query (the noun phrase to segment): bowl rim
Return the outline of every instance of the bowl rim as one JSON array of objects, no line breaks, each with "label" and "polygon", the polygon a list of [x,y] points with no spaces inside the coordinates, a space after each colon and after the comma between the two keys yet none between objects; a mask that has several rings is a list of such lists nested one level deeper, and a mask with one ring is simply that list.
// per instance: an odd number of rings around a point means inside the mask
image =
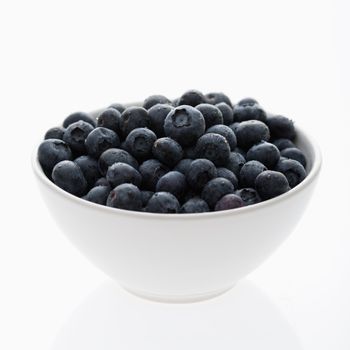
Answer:
[{"label": "bowl rim", "polygon": [[253,212],[278,203],[296,195],[311,184],[316,178],[320,171],[322,163],[322,157],[320,149],[316,141],[306,132],[296,125],[296,132],[311,145],[311,150],[314,154],[314,159],[311,168],[306,177],[302,182],[287,192],[271,199],[255,204],[239,208],[221,211],[198,213],[178,213],[174,214],[141,212],[109,207],[88,201],[67,192],[56,185],[45,175],[39,163],[37,155],[38,148],[40,143],[34,148],[31,161],[33,170],[39,181],[51,190],[68,200],[72,200],[78,204],[96,210],[101,211],[107,214],[126,215],[134,218],[153,219],[173,219],[182,220],[205,219],[209,218],[214,219],[218,217],[239,215],[241,214]]}]

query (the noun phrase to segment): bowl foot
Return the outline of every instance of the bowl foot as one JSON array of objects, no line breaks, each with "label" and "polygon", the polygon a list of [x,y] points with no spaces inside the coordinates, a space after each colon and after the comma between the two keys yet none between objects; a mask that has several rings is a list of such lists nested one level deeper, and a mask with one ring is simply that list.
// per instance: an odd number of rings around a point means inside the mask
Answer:
[{"label": "bowl foot", "polygon": [[132,288],[126,286],[122,286],[125,290],[134,295],[141,298],[157,302],[168,303],[190,303],[203,301],[214,298],[223,294],[231,289],[236,284],[234,284],[224,288],[217,290],[203,293],[186,295],[169,295],[155,294],[144,291],[142,291]]}]

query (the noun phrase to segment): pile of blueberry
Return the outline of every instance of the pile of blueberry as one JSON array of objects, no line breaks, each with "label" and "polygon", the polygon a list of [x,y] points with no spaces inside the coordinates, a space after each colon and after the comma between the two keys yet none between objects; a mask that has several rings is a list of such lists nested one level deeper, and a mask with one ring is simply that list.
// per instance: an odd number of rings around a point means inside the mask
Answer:
[{"label": "pile of blueberry", "polygon": [[64,121],[63,126],[49,129],[38,149],[38,158],[44,172],[57,186],[74,195],[95,203],[128,210],[162,213],[196,213],[232,209],[253,204],[281,195],[297,185],[306,177],[306,157],[293,143],[296,133],[293,122],[284,116],[267,114],[255,99],[245,98],[234,105],[224,93],[210,93],[206,95],[192,89],[174,101],[160,95],[154,95],[147,98],[141,106],[126,107],[120,104],[114,104],[100,113],[95,121],[90,114],[80,112],[69,115]]}]

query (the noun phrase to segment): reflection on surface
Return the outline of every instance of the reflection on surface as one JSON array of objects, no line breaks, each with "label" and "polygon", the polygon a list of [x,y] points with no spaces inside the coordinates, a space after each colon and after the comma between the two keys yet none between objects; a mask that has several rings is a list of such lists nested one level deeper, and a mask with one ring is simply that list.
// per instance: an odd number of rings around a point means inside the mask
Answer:
[{"label": "reflection on surface", "polygon": [[246,350],[250,349],[287,350],[296,350],[301,349],[299,342],[290,326],[270,300],[256,287],[252,283],[245,281],[240,282],[235,288],[223,295],[208,301],[190,304],[165,304],[142,300],[124,291],[112,282],[108,281],[96,290],[75,310],[59,332],[53,346],[53,350],[89,350],[132,349],[173,350],[233,349]]}]

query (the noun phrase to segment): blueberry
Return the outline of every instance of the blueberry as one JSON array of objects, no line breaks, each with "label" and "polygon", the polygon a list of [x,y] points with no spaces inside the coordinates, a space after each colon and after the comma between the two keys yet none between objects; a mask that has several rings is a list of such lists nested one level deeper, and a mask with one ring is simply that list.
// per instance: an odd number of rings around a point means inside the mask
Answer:
[{"label": "blueberry", "polygon": [[105,177],[102,177],[100,178],[95,182],[94,187],[101,186],[111,187],[110,186],[110,185],[108,181]]},{"label": "blueberry", "polygon": [[237,103],[237,105],[245,107],[249,106],[253,106],[258,104],[258,101],[252,98],[245,98],[241,100]]},{"label": "blueberry", "polygon": [[195,145],[193,146],[187,147],[183,149],[183,154],[184,152],[183,156],[186,158],[192,159],[192,160],[197,158],[196,149]]},{"label": "blueberry", "polygon": [[231,152],[228,160],[224,166],[231,171],[237,176],[239,176],[240,170],[245,163],[246,161],[244,157],[240,153],[236,152]]},{"label": "blueberry", "polygon": [[139,170],[140,173],[142,177],[142,185],[143,189],[153,191],[155,191],[156,185],[159,179],[169,171],[169,169],[163,164],[157,160],[155,159],[150,159],[145,161],[140,165]]},{"label": "blueberry", "polygon": [[130,165],[136,169],[138,169],[138,163],[135,158],[126,151],[121,149],[113,148],[111,148],[102,153],[98,161],[99,168],[102,175],[106,175],[108,168],[113,164],[119,162],[125,163]]},{"label": "blueberry", "polygon": [[210,208],[214,208],[217,202],[225,195],[234,193],[234,187],[232,183],[228,180],[224,178],[216,178],[211,180],[207,183],[203,189],[201,194],[201,198],[206,201]]},{"label": "blueberry", "polygon": [[290,190],[289,184],[287,178],[282,173],[275,171],[268,170],[259,174],[256,179],[255,183],[255,187],[258,193],[263,200],[273,198],[282,194]]},{"label": "blueberry", "polygon": [[285,138],[281,138],[279,139],[275,139],[277,140],[273,141],[273,144],[281,151],[287,148],[292,148],[296,147],[294,143],[290,140]]},{"label": "blueberry", "polygon": [[250,148],[247,153],[247,160],[256,160],[264,164],[268,169],[272,169],[276,164],[278,161],[280,157],[280,153],[277,147],[274,145],[270,143],[263,141],[262,142]]},{"label": "blueberry", "polygon": [[221,177],[226,179],[230,181],[234,186],[236,189],[238,186],[238,180],[236,176],[233,172],[228,169],[224,167],[221,167],[217,168],[217,177]]},{"label": "blueberry", "polygon": [[97,126],[96,125],[95,121],[90,114],[82,112],[76,112],[72,114],[71,114],[65,119],[63,123],[63,127],[66,128],[70,125],[79,121],[83,121],[90,124],[93,127]]},{"label": "blueberry", "polygon": [[205,95],[205,96],[208,103],[216,105],[217,104],[221,103],[225,103],[232,108],[232,103],[229,97],[223,93],[219,92],[212,92]]},{"label": "blueberry", "polygon": [[258,161],[254,160],[253,160],[246,162],[242,167],[240,171],[240,185],[243,187],[254,187],[255,185],[255,180],[258,175],[262,172],[267,170],[266,166]]},{"label": "blueberry", "polygon": [[141,195],[142,205],[144,207],[146,206],[150,198],[153,196],[154,192],[152,191],[141,191]]},{"label": "blueberry", "polygon": [[206,103],[206,99],[204,95],[200,92],[196,90],[190,90],[186,92],[179,98],[178,103],[179,106],[184,105],[190,106],[194,107],[202,103]]},{"label": "blueberry", "polygon": [[125,149],[138,160],[143,160],[150,157],[152,153],[152,147],[157,138],[154,132],[149,129],[145,128],[136,128],[130,132],[125,141]]},{"label": "blueberry", "polygon": [[255,103],[253,103],[253,100],[249,103],[245,101],[246,100],[245,98],[244,102],[244,104],[241,100],[237,105],[234,106],[233,111],[233,115],[234,121],[239,122],[250,120],[259,120],[263,122],[265,122],[267,117],[265,111],[261,108],[259,104]]},{"label": "blueberry", "polygon": [[293,188],[305,179],[306,176],[306,172],[303,166],[297,161],[293,159],[281,159],[277,164],[275,168],[276,171],[283,173],[286,177],[291,188]]},{"label": "blueberry", "polygon": [[197,139],[204,134],[205,130],[205,121],[203,116],[198,110],[193,107],[189,106],[180,106],[175,108],[169,113],[165,119],[164,123],[164,127],[165,135],[172,138],[178,142],[183,146],[190,146],[196,143]]},{"label": "blueberry", "polygon": [[225,165],[228,161],[230,156],[230,147],[225,137],[221,136],[222,135],[212,133],[208,133],[200,137],[197,142],[196,147],[196,151],[198,158],[205,158],[210,160],[217,166]]},{"label": "blueberry", "polygon": [[120,114],[123,113],[126,108],[123,104],[118,103],[114,103],[112,104],[107,108],[112,108],[120,112]]},{"label": "blueberry", "polygon": [[287,148],[281,151],[281,156],[282,156],[286,158],[293,159],[297,161],[302,164],[303,167],[306,168],[307,161],[305,156],[303,152],[299,149],[295,147],[291,148]]},{"label": "blueberry", "polygon": [[146,98],[143,104],[143,109],[144,107],[147,111],[148,110],[152,107],[158,104],[171,104],[171,102],[169,99],[162,95],[153,95]]},{"label": "blueberry", "polygon": [[200,111],[203,116],[205,120],[205,124],[207,129],[214,125],[221,124],[223,124],[223,117],[221,111],[215,106],[210,104],[204,103],[203,103],[196,106],[196,109]]},{"label": "blueberry", "polygon": [[281,138],[286,138],[292,140],[296,137],[296,133],[293,121],[283,116],[279,115],[270,115],[267,119],[266,123],[268,126],[270,130],[271,136],[272,137],[276,139]]},{"label": "blueberry", "polygon": [[133,130],[137,128],[148,127],[149,127],[150,122],[147,110],[141,107],[128,107],[121,115],[121,131],[124,137],[124,138]]},{"label": "blueberry", "polygon": [[72,160],[72,153],[68,145],[64,141],[56,139],[49,139],[44,141],[40,145],[38,149],[38,159],[41,166],[45,174],[49,177],[51,177],[51,172],[55,165],[61,161],[66,160]]},{"label": "blueberry", "polygon": [[266,124],[260,121],[256,120],[245,121],[240,123],[237,127],[235,132],[237,139],[237,143],[239,147],[244,149],[248,149],[254,145],[262,141],[268,141],[270,137],[269,129]]},{"label": "blueberry", "polygon": [[166,116],[175,108],[171,106],[166,104],[156,104],[148,110],[148,113],[150,121],[150,127],[155,133],[159,138],[165,136],[164,127],[164,123]]},{"label": "blueberry", "polygon": [[257,192],[254,188],[241,188],[234,193],[239,196],[240,196],[246,206],[248,205],[252,205],[261,202],[261,199]]},{"label": "blueberry", "polygon": [[209,212],[210,210],[207,203],[202,199],[198,197],[194,197],[190,199],[183,204],[180,209],[180,213],[198,213]]},{"label": "blueberry", "polygon": [[243,201],[238,195],[232,194],[228,194],[224,196],[216,203],[215,207],[215,211],[219,211],[226,210],[234,209],[245,206]]},{"label": "blueberry", "polygon": [[106,202],[110,192],[110,188],[106,186],[96,186],[98,187],[93,187],[84,197],[85,200],[95,203],[103,205],[106,205]]},{"label": "blueberry", "polygon": [[114,187],[124,183],[131,183],[139,187],[141,184],[142,179],[140,174],[136,169],[129,165],[125,163],[122,163],[118,162],[120,163],[115,163],[109,167],[106,176],[106,178],[113,188]]},{"label": "blueberry", "polygon": [[90,132],[85,141],[85,146],[88,154],[95,158],[99,158],[102,153],[108,149],[117,147],[120,145],[120,141],[118,135],[112,130],[102,127],[97,127]]},{"label": "blueberry", "polygon": [[161,177],[158,181],[156,187],[156,192],[168,192],[172,194],[179,199],[181,199],[185,193],[187,189],[187,184],[185,175],[179,172],[175,171],[170,171]]},{"label": "blueberry", "polygon": [[87,183],[82,171],[77,164],[72,161],[68,160],[63,160],[55,165],[52,172],[52,178],[55,184],[59,187],[68,192],[72,194],[80,197],[86,192],[87,188]]},{"label": "blueberry", "polygon": [[46,133],[44,137],[45,141],[47,139],[58,139],[63,140],[63,136],[65,131],[65,128],[61,127],[52,127],[54,128],[50,128]]},{"label": "blueberry", "polygon": [[229,126],[232,130],[235,134],[237,130],[237,129],[240,124],[239,122],[235,122],[229,125]]},{"label": "blueberry", "polygon": [[231,106],[224,102],[221,102],[215,105],[221,112],[223,117],[223,124],[227,125],[231,125],[232,124],[234,120],[233,115],[233,110]]},{"label": "blueberry", "polygon": [[192,164],[193,159],[187,158],[183,158],[185,159],[180,160],[174,168],[174,171],[178,171],[185,175],[186,176],[190,168],[191,162]]},{"label": "blueberry", "polygon": [[198,193],[189,187],[188,188],[188,189],[184,196],[183,196],[181,200],[181,204],[183,204],[187,202],[189,200],[195,197],[198,197]]},{"label": "blueberry", "polygon": [[149,200],[145,209],[145,211],[149,212],[158,213],[178,213],[180,209],[180,205],[176,197],[170,193],[166,192],[156,192]]},{"label": "blueberry", "polygon": [[241,148],[237,147],[234,149],[234,152],[241,154],[245,159],[247,155],[247,152]]},{"label": "blueberry", "polygon": [[94,129],[90,124],[84,121],[78,121],[69,125],[65,131],[63,139],[70,147],[73,152],[78,155],[86,153],[85,141],[90,132]]},{"label": "blueberry", "polygon": [[165,164],[170,167],[174,167],[183,157],[183,152],[182,148],[179,143],[172,139],[168,137],[164,137],[159,139],[154,142],[152,150],[153,156],[161,162]]},{"label": "blueberry", "polygon": [[97,160],[93,158],[90,156],[83,155],[75,159],[74,161],[79,167],[82,171],[85,178],[89,187],[91,188],[100,177],[101,175],[98,166]]},{"label": "blueberry", "polygon": [[113,108],[108,108],[103,111],[98,115],[97,120],[97,126],[103,127],[112,130],[117,133],[119,134],[120,132],[121,116],[121,114],[117,109]]},{"label": "blueberry", "polygon": [[221,135],[226,138],[227,141],[232,151],[236,148],[237,144],[237,139],[235,134],[230,127],[229,127],[225,125],[214,125],[207,130],[206,133],[215,133]]},{"label": "blueberry", "polygon": [[196,191],[200,190],[211,180],[217,177],[217,170],[214,164],[210,160],[206,159],[196,159],[191,162],[189,169],[187,172],[186,177],[188,184]]},{"label": "blueberry", "polygon": [[128,210],[139,211],[142,209],[142,199],[141,192],[135,185],[127,183],[129,184],[122,184],[114,188],[110,193],[107,199],[107,206],[122,209]]}]

